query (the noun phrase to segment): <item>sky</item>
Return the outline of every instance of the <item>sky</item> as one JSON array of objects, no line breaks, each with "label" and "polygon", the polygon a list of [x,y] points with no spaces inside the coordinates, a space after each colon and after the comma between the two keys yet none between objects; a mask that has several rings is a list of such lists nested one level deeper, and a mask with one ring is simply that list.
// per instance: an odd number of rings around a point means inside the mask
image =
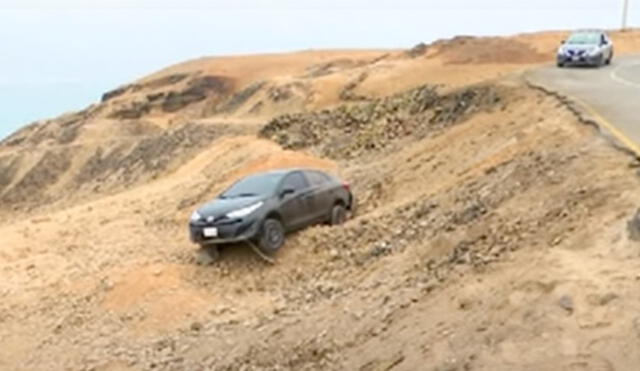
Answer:
[{"label": "sky", "polygon": [[[595,27],[617,29],[622,21],[622,0],[290,0],[0,0],[0,138],[34,120],[53,117],[70,110],[80,109],[97,100],[103,92],[178,62],[207,55],[243,54],[329,48],[397,48],[459,35],[503,35],[531,31]],[[640,27],[640,0],[631,0],[630,25]]]}]

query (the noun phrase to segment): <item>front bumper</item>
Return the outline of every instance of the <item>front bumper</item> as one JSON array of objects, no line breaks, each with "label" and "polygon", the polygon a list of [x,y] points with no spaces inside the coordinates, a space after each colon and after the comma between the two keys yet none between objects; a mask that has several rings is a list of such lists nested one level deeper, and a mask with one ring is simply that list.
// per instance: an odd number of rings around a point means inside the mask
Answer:
[{"label": "front bumper", "polygon": [[599,54],[593,55],[582,54],[580,55],[558,55],[557,60],[558,64],[571,65],[599,65],[602,61],[603,55]]},{"label": "front bumper", "polygon": [[[208,223],[203,221],[197,222],[191,222],[189,226],[190,236],[191,241],[200,245],[205,245],[226,244],[250,240],[257,236],[259,231],[260,224],[256,219],[244,220],[239,219],[234,221],[228,221],[224,223]],[[206,228],[217,228],[217,237],[205,237],[204,232]]]}]

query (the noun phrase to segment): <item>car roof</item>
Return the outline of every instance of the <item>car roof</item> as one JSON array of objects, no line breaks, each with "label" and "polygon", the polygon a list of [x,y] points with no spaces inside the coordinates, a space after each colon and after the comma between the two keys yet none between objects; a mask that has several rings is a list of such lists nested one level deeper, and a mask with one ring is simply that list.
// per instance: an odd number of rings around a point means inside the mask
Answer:
[{"label": "car roof", "polygon": [[605,31],[597,29],[580,29],[582,30],[577,30],[573,32],[573,34],[580,33],[595,33],[602,34],[606,33]]},{"label": "car roof", "polygon": [[323,173],[328,173],[325,171],[320,169],[310,168],[297,167],[294,167],[290,168],[286,168],[270,170],[268,171],[251,174],[252,176],[261,175],[271,174],[274,175],[283,175],[283,176],[293,172],[300,171],[304,172],[313,171],[317,171]]}]

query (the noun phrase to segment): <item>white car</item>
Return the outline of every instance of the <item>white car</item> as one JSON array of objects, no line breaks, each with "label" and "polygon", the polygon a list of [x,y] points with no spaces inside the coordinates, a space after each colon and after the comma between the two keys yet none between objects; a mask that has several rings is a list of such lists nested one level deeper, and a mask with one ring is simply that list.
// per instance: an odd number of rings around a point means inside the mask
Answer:
[{"label": "white car", "polygon": [[557,63],[558,67],[563,67],[569,65],[585,65],[598,67],[607,64],[611,63],[614,53],[612,41],[605,32],[592,30],[574,32],[569,38],[562,43],[557,52]]}]

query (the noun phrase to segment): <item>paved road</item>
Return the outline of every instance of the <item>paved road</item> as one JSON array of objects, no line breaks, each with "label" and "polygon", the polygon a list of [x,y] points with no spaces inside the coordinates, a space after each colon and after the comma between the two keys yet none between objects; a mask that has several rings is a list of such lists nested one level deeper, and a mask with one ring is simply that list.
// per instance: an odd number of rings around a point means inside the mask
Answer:
[{"label": "paved road", "polygon": [[636,152],[640,151],[640,56],[634,57],[623,57],[615,59],[611,66],[607,66],[599,69],[589,68],[567,68],[547,67],[530,72],[529,76],[532,81],[553,89],[559,92],[573,97],[590,107],[600,118],[605,124],[614,126],[614,134],[623,142],[633,141],[636,146],[631,146]]}]

